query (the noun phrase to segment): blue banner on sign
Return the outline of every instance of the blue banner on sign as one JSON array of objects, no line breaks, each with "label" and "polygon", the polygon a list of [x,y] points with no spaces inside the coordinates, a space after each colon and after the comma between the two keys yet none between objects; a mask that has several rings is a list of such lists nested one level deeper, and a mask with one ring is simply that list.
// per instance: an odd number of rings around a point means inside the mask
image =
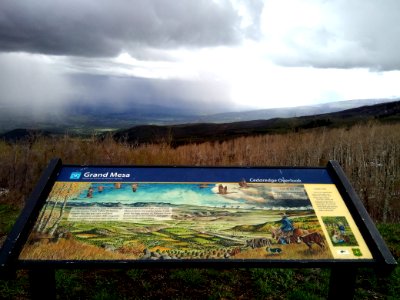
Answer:
[{"label": "blue banner on sign", "polygon": [[195,167],[63,167],[56,181],[106,182],[207,182],[239,182],[243,180],[250,183],[278,183],[321,184],[329,184],[333,182],[326,169],[320,168],[237,168],[223,167],[219,168]]}]

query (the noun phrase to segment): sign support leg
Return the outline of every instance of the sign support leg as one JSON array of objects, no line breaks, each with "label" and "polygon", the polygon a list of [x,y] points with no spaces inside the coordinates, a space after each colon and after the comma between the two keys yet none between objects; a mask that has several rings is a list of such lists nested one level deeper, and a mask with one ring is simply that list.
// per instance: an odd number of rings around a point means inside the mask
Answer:
[{"label": "sign support leg", "polygon": [[355,287],[357,272],[357,268],[356,268],[350,266],[346,268],[342,268],[334,267],[331,270],[328,299],[331,300],[338,299],[342,300],[353,299],[355,291]]},{"label": "sign support leg", "polygon": [[53,269],[33,269],[29,271],[29,276],[31,295],[31,299],[56,299],[56,291],[55,270]]}]

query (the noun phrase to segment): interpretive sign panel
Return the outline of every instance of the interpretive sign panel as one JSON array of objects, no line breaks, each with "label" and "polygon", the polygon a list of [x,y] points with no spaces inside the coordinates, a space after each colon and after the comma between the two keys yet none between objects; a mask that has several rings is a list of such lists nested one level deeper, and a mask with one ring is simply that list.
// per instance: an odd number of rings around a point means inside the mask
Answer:
[{"label": "interpretive sign panel", "polygon": [[254,260],[314,260],[318,261],[373,260],[373,255],[361,233],[327,168],[216,168],[194,167],[101,167],[63,166],[41,208],[27,240],[19,256],[19,261],[139,261],[162,260]]},{"label": "interpretive sign panel", "polygon": [[357,267],[372,267],[384,272],[391,272],[397,264],[338,163],[331,160],[325,168],[291,167],[191,167],[83,166],[62,165],[61,159],[53,159],[45,170],[0,251],[0,277],[11,278],[17,269],[29,269],[32,298],[56,298],[55,270],[59,268],[118,267],[224,267],[283,267],[294,268],[329,267],[331,271],[328,299],[351,299],[354,294]]}]

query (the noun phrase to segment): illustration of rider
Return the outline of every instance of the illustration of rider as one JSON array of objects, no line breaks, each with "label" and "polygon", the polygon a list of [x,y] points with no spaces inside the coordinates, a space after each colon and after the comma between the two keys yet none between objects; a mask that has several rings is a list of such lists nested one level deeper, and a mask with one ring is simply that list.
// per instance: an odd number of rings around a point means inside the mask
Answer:
[{"label": "illustration of rider", "polygon": [[287,213],[283,213],[282,216],[280,229],[282,233],[280,240],[281,243],[284,244],[286,243],[286,238],[291,235],[292,235],[294,228],[292,220],[290,220],[286,214]]},{"label": "illustration of rider", "polygon": [[282,215],[281,224],[282,222],[281,229],[284,234],[287,234],[293,231],[294,227],[292,222],[284,212]]}]

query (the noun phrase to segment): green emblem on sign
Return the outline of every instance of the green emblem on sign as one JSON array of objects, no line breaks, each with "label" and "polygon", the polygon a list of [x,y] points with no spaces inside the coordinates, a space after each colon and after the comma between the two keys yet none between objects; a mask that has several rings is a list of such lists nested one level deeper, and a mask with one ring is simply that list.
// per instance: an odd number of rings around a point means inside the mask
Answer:
[{"label": "green emblem on sign", "polygon": [[352,250],[354,255],[359,257],[363,255],[362,254],[359,248],[352,248]]}]

